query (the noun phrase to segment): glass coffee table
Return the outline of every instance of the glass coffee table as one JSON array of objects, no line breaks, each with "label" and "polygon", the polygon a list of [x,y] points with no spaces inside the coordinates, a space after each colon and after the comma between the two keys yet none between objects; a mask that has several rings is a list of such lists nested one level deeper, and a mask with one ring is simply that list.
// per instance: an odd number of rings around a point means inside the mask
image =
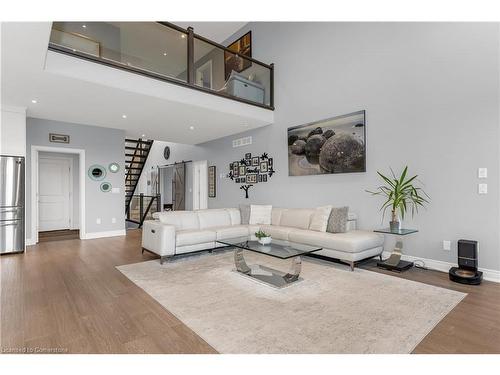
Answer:
[{"label": "glass coffee table", "polygon": [[[296,244],[292,244],[282,241],[273,239],[271,244],[263,245],[256,241],[249,240],[244,237],[224,240],[218,240],[217,242],[224,245],[235,247],[234,260],[237,272],[244,276],[276,288],[283,288],[303,279],[299,277],[301,269],[301,256],[307,254],[320,250],[323,248],[306,245]],[[291,267],[289,272],[283,272],[261,265],[247,265],[244,256],[244,250],[274,257],[283,260],[292,259]]]}]

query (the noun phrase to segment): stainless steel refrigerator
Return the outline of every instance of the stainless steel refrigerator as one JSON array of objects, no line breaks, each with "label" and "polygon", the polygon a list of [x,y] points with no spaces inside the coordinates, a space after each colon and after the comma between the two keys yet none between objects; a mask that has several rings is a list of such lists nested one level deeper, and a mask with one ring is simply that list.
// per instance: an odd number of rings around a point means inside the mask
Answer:
[{"label": "stainless steel refrigerator", "polygon": [[0,254],[20,252],[24,252],[25,248],[25,161],[24,157],[12,156],[0,156]]}]

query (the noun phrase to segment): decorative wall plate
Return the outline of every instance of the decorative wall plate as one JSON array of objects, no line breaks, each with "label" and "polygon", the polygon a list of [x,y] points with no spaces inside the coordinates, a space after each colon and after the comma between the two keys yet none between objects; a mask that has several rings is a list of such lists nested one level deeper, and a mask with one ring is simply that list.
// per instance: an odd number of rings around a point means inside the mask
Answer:
[{"label": "decorative wall plate", "polygon": [[106,170],[103,166],[99,165],[92,165],[88,170],[88,176],[93,180],[98,181],[103,180],[106,175]]},{"label": "decorative wall plate", "polygon": [[103,192],[107,192],[111,191],[112,187],[111,183],[107,182],[102,182],[100,186],[100,190]]},{"label": "decorative wall plate", "polygon": [[110,163],[108,167],[109,171],[113,173],[117,173],[120,169],[120,165],[118,163],[114,162],[112,163]]},{"label": "decorative wall plate", "polygon": [[170,156],[170,148],[169,146],[165,146],[164,151],[164,156],[165,160],[168,160]]}]

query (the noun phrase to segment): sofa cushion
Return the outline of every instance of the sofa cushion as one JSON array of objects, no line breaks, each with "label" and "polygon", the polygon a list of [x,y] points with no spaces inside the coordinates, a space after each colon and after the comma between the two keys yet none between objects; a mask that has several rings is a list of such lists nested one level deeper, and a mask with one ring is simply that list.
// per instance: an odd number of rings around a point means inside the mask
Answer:
[{"label": "sofa cushion", "polygon": [[231,225],[241,225],[241,219],[240,210],[235,208],[230,208],[226,209],[230,216]]},{"label": "sofa cushion", "polygon": [[294,208],[292,209],[287,209],[282,212],[280,222],[280,226],[284,226],[297,228],[302,229],[309,229],[310,219],[315,209],[299,208]]},{"label": "sofa cushion", "polygon": [[216,232],[212,230],[181,230],[176,232],[176,246],[194,245],[197,244],[215,241],[216,237]]},{"label": "sofa cushion", "polygon": [[328,221],[328,225],[326,231],[333,233],[345,233],[347,230],[347,225],[349,209],[346,205],[346,207],[332,208]]},{"label": "sofa cushion", "polygon": [[165,224],[174,225],[177,230],[188,230],[199,229],[199,221],[198,216],[196,212],[188,211],[167,211],[159,213],[158,217],[161,223]]},{"label": "sofa cushion", "polygon": [[271,218],[272,206],[270,205],[251,205],[250,208],[250,215],[249,224],[255,225],[256,224],[271,224]]},{"label": "sofa cushion", "polygon": [[249,224],[250,214],[250,205],[242,204],[240,204],[239,207],[241,220],[241,224],[245,225]]},{"label": "sofa cushion", "polygon": [[[332,210],[332,206],[325,206],[321,207],[317,207],[311,217],[311,220],[309,225],[309,229],[314,231],[325,232],[327,228],[329,218]],[[347,220],[347,215],[346,218]]]},{"label": "sofa cushion", "polygon": [[384,243],[384,238],[383,236],[370,231],[362,231],[356,230],[344,233],[339,233],[319,232],[308,230],[296,230],[289,233],[289,241],[304,244],[351,253],[358,252],[380,246]]},{"label": "sofa cushion", "polygon": [[203,210],[196,211],[199,218],[199,228],[202,229],[210,228],[214,227],[227,226],[231,225],[231,219],[230,215],[228,211],[224,209],[209,209]]},{"label": "sofa cushion", "polygon": [[289,233],[292,231],[297,230],[296,228],[273,225],[262,225],[261,228],[264,232],[270,235],[274,239],[283,240],[287,241],[289,238]]},{"label": "sofa cushion", "polygon": [[232,225],[230,226],[217,227],[209,229],[216,232],[216,240],[221,240],[242,237],[248,237],[249,233],[248,226],[242,225]]},{"label": "sofa cushion", "polygon": [[286,210],[287,209],[274,207],[272,208],[271,219],[271,224],[274,225],[280,225],[281,215],[282,217],[282,212]]}]

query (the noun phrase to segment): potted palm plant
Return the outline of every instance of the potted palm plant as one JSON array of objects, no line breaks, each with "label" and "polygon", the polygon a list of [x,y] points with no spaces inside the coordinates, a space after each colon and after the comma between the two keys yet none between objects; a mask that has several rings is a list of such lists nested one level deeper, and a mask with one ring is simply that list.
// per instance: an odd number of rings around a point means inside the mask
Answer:
[{"label": "potted palm plant", "polygon": [[379,195],[384,197],[385,201],[381,207],[383,214],[382,221],[388,208],[391,211],[390,231],[399,231],[401,227],[398,211],[402,220],[408,211],[411,211],[412,216],[417,212],[419,207],[423,207],[428,201],[429,196],[419,187],[415,185],[418,182],[417,175],[407,178],[408,166],[406,166],[400,176],[396,176],[391,168],[392,177],[388,177],[377,171],[378,175],[381,177],[385,184],[381,185],[374,191],[366,190],[373,195]]}]

